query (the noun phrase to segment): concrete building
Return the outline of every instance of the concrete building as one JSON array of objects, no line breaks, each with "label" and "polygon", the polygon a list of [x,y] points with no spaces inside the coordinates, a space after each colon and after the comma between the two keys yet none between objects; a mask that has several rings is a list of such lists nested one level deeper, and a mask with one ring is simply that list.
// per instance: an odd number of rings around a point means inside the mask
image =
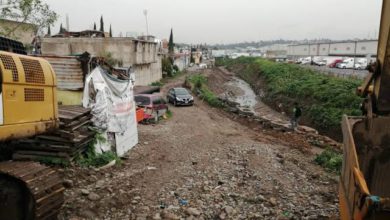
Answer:
[{"label": "concrete building", "polygon": [[105,54],[110,53],[114,59],[118,60],[124,67],[132,66],[136,75],[136,85],[148,85],[153,82],[159,81],[162,77],[161,55],[159,45],[153,41],[140,40],[132,38],[43,38],[41,45],[42,55],[48,55],[65,56],[77,54],[81,54],[87,52],[94,56],[101,56]]},{"label": "concrete building", "polygon": [[19,22],[5,19],[0,19],[0,35],[4,35],[10,31],[11,30],[15,29],[15,31],[8,37],[21,42],[26,45],[31,44],[34,38],[37,31],[37,27],[35,25],[28,23]]},{"label": "concrete building", "polygon": [[179,70],[181,71],[188,67],[190,63],[190,52],[188,51],[183,51],[180,53],[175,53],[174,61],[174,65],[178,66]]},{"label": "concrete building", "polygon": [[287,54],[288,58],[292,59],[296,59],[301,57],[318,56],[326,56],[349,57],[354,57],[352,56],[361,57],[368,57],[366,56],[376,57],[377,53],[378,41],[376,40],[363,40],[361,41],[351,41],[339,42],[325,43],[307,44],[289,45]]}]

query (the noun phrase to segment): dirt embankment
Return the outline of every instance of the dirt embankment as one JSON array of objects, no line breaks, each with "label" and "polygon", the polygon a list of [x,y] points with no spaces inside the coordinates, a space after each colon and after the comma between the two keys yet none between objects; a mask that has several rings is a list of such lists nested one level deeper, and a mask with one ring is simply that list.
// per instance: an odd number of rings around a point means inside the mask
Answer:
[{"label": "dirt embankment", "polygon": [[[246,65],[242,64],[237,64],[230,67],[229,71],[233,72],[237,76],[241,78],[250,84],[255,93],[260,97],[262,101],[274,110],[284,114],[289,117],[293,114],[292,111],[295,101],[301,106],[303,110],[303,114],[301,118],[299,123],[314,128],[324,135],[332,138],[337,141],[342,142],[342,138],[341,128],[333,129],[335,128],[326,129],[316,125],[304,109],[310,109],[313,103],[313,100],[306,99],[296,99],[283,95],[273,95],[272,97],[268,94],[266,89],[267,87],[266,81],[261,74],[245,74]],[[260,68],[259,68],[253,72],[261,73]],[[340,121],[341,124],[341,118]]]}]

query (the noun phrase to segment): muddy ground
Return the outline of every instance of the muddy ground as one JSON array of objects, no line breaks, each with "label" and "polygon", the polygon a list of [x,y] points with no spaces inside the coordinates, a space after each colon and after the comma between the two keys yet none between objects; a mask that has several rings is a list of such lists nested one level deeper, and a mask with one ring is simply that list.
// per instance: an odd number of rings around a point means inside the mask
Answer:
[{"label": "muddy ground", "polygon": [[[66,203],[60,215],[60,219],[269,219],[338,219],[337,176],[326,172],[312,161],[316,155],[302,148],[311,148],[302,135],[270,130],[256,126],[219,109],[212,108],[197,98],[193,107],[170,107],[173,117],[156,125],[139,125],[140,143],[130,151],[120,165],[104,170],[71,167],[63,170],[68,188],[66,192]],[[163,92],[174,86],[181,85],[184,80],[183,76],[165,84]],[[219,89],[224,90],[222,80]]]}]

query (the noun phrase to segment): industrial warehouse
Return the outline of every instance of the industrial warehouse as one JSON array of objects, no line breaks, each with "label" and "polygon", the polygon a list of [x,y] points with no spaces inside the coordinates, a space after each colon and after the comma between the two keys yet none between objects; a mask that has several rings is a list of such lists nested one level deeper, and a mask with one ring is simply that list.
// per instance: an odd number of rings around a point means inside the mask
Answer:
[{"label": "industrial warehouse", "polygon": [[377,57],[378,40],[360,40],[358,41],[346,41],[340,42],[322,43],[304,44],[288,45],[287,50],[287,59],[296,59],[304,57],[313,56],[326,56],[349,57]]}]

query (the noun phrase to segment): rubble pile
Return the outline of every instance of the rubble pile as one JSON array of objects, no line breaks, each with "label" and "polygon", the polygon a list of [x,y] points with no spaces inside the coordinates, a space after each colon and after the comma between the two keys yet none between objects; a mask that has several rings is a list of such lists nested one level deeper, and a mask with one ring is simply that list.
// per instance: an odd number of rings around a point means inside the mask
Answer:
[{"label": "rubble pile", "polygon": [[59,111],[60,127],[55,131],[30,138],[21,139],[13,143],[15,150],[12,158],[17,160],[24,159],[39,160],[45,158],[52,158],[63,159],[68,161],[72,161],[76,157],[87,149],[87,147],[94,137],[94,133],[87,128],[91,123],[91,118],[90,109],[87,109],[80,106],[59,106]]},{"label": "rubble pile", "polygon": [[[191,161],[181,162],[180,167],[176,172],[180,173],[181,179],[173,179],[160,186],[160,190],[140,186],[136,183],[138,178],[156,174],[163,171],[156,167],[146,167],[142,169],[123,169],[116,173],[93,171],[89,171],[82,175],[83,171],[75,170],[67,170],[66,175],[72,179],[78,176],[72,188],[67,191],[68,196],[73,199],[65,207],[65,216],[70,217],[72,213],[80,217],[91,219],[192,219],[326,219],[338,216],[337,180],[329,175],[325,175],[320,171],[315,171],[307,167],[306,161],[298,159],[303,156],[299,151],[279,152],[273,150],[274,146],[254,143],[250,141],[237,145],[225,145],[226,149],[212,149],[207,157],[214,159],[204,168],[203,160],[197,156]],[[126,161],[124,166],[128,167],[128,163],[132,163]]]}]

